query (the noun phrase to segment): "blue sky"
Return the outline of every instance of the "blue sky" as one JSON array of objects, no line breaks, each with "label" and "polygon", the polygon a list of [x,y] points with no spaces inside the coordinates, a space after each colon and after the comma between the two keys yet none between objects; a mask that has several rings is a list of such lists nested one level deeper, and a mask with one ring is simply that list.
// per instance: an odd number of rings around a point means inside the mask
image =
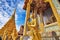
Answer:
[{"label": "blue sky", "polygon": [[19,30],[21,25],[23,25],[25,20],[25,13],[26,13],[24,9],[23,11],[23,8],[24,0],[0,0],[0,28],[2,28],[5,23],[6,25],[6,23],[11,16],[15,8],[16,8],[16,13],[15,18],[16,26],[17,30]]}]

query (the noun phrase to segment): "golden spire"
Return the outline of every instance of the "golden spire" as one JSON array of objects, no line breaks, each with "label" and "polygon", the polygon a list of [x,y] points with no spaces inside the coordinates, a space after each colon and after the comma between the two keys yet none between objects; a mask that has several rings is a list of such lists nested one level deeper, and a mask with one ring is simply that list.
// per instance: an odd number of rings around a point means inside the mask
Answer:
[{"label": "golden spire", "polygon": [[13,14],[8,21],[4,26],[4,28],[3,26],[1,30],[0,31],[0,35],[3,35],[4,32],[7,28],[8,34],[11,34],[13,29],[16,28],[15,21],[15,14],[16,10],[15,8]]}]

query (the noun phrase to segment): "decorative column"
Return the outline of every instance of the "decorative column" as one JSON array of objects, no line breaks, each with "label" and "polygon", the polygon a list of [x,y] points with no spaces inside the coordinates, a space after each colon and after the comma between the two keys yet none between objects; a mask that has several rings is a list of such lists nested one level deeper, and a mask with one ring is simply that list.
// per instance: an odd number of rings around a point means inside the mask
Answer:
[{"label": "decorative column", "polygon": [[26,35],[27,31],[26,33],[27,29],[27,21],[29,20],[30,16],[30,4],[32,1],[33,0],[29,0],[29,2],[27,4],[26,14],[25,23],[24,27],[24,31],[23,35]]}]

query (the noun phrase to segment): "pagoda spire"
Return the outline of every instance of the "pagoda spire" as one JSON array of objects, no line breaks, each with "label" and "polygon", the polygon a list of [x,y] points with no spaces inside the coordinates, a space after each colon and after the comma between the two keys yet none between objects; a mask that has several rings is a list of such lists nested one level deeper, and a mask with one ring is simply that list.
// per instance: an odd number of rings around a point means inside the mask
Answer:
[{"label": "pagoda spire", "polygon": [[12,30],[16,29],[15,18],[16,9],[15,8],[13,14],[8,21],[4,26],[4,28],[3,26],[1,30],[0,31],[0,35],[3,36],[5,30],[7,30],[7,34],[9,38],[10,34],[11,36]]}]

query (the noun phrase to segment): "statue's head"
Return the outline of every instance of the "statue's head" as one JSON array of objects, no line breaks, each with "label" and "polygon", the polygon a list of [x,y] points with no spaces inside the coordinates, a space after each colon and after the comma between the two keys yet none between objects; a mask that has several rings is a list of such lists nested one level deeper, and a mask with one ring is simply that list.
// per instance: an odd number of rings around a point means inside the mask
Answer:
[{"label": "statue's head", "polygon": [[35,13],[32,13],[31,18],[35,19],[33,18],[35,18]]}]

